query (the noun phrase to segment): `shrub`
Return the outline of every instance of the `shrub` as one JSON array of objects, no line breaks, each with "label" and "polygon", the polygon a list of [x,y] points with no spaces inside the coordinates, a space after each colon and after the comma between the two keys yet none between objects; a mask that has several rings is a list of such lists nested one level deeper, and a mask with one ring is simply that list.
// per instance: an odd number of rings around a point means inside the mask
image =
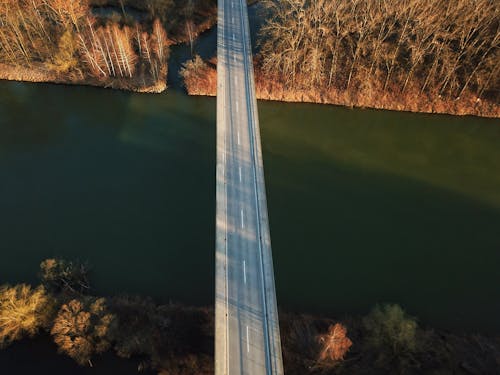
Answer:
[{"label": "shrub", "polygon": [[373,350],[377,356],[376,362],[380,365],[385,365],[389,362],[393,361],[398,362],[399,366],[404,368],[410,364],[413,360],[413,354],[419,350],[417,336],[417,324],[415,318],[408,316],[400,306],[396,304],[386,304],[381,306],[377,305],[363,321],[363,325],[366,332],[366,338],[365,345],[368,350]]},{"label": "shrub", "polygon": [[183,64],[179,74],[183,77],[185,86],[189,94],[215,95],[215,92],[212,92],[216,85],[217,74],[216,70],[206,63],[199,55],[195,55],[195,57]]},{"label": "shrub", "polygon": [[352,341],[347,337],[347,331],[346,327],[339,323],[334,324],[336,325],[331,325],[327,333],[319,336],[319,342],[323,345],[319,358],[322,361],[330,360],[331,361],[338,361],[342,360],[352,345]]},{"label": "shrub", "polygon": [[151,358],[155,349],[155,341],[162,327],[168,326],[170,322],[167,318],[164,319],[158,312],[157,307],[151,299],[136,297],[125,296],[114,298],[111,305],[112,311],[119,317],[118,328],[115,332],[114,340],[116,353],[121,357],[128,358],[135,355],[146,355]]},{"label": "shrub", "polygon": [[90,289],[88,278],[88,267],[84,264],[79,262],[75,262],[58,259],[46,259],[40,264],[41,272],[41,279],[43,284],[49,291],[57,293],[60,292],[83,293]]},{"label": "shrub", "polygon": [[65,73],[75,68],[78,64],[78,60],[76,54],[78,50],[78,43],[76,39],[75,34],[69,29],[64,32],[59,41],[58,50],[53,59],[53,67],[56,72],[61,73]]},{"label": "shrub", "polygon": [[59,311],[52,327],[51,333],[54,337],[54,341],[58,345],[60,352],[67,354],[81,365],[88,363],[92,367],[91,357],[95,354],[102,353],[109,349],[111,345],[110,341],[115,325],[115,316],[108,311],[105,298],[86,298],[83,300],[72,299],[69,303],[63,305]]},{"label": "shrub", "polygon": [[43,327],[49,324],[53,309],[52,300],[48,297],[44,287],[40,286],[34,289],[30,286],[25,284],[21,284],[12,287],[8,286],[4,286],[0,287],[0,348],[7,346],[12,342],[20,339],[26,336],[33,336]]}]

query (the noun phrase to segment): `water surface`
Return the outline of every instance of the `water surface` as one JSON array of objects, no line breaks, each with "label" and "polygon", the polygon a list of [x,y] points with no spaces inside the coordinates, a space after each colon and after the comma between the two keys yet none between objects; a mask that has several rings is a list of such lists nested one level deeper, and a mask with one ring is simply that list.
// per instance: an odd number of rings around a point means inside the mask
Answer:
[{"label": "water surface", "polygon": [[[259,102],[278,301],[282,308],[333,314],[366,313],[376,302],[398,302],[423,323],[448,328],[500,333],[500,273],[496,272],[500,261],[500,122],[496,120],[425,115],[367,110],[352,110],[330,106]],[[3,256],[0,266],[0,282],[36,282],[38,263],[45,258],[55,256],[88,260],[93,267],[92,279],[97,293],[139,293],[196,304],[213,304],[214,277],[215,157],[215,98],[189,98],[176,91],[163,95],[142,95],[92,88],[0,82],[0,246]]]}]

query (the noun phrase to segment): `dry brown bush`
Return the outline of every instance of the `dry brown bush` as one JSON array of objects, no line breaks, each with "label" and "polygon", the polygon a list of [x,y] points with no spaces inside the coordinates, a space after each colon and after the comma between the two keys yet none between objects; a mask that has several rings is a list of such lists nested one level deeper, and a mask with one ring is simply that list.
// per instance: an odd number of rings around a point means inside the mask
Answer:
[{"label": "dry brown bush", "polygon": [[89,274],[89,267],[84,263],[76,261],[69,261],[62,259],[56,259],[50,258],[41,262],[40,267],[40,276],[43,284],[49,292],[56,293],[65,292],[63,293],[78,294],[82,294],[88,292],[90,285],[88,276]]},{"label": "dry brown bush", "polygon": [[88,298],[80,300],[74,299],[62,306],[58,313],[51,331],[55,342],[58,346],[60,351],[66,354],[82,365],[88,364],[92,366],[91,358],[95,354],[102,353],[109,349],[111,345],[110,340],[115,322],[115,316],[107,310],[105,298]]},{"label": "dry brown bush", "polygon": [[210,95],[212,96],[216,94],[216,89],[217,73],[215,68],[204,62],[200,56],[196,55],[193,59],[186,62],[181,69],[180,73],[184,80],[184,83],[188,93],[195,95]]},{"label": "dry brown bush", "polygon": [[12,287],[8,286],[0,286],[0,348],[9,344],[26,336],[34,336],[42,327],[46,326],[51,317],[52,307],[52,302],[42,285],[32,290],[31,286],[25,284],[21,284]]},{"label": "dry brown bush", "polygon": [[318,339],[322,346],[321,352],[319,356],[320,361],[330,360],[331,361],[339,361],[344,359],[344,357],[347,353],[352,345],[352,341],[347,337],[347,331],[346,327],[339,323],[334,324],[329,327],[328,333],[320,335]]}]

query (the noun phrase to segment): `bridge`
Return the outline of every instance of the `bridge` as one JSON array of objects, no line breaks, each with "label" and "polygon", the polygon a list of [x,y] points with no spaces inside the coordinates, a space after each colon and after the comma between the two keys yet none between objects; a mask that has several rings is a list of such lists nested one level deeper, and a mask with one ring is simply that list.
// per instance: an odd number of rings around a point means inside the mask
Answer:
[{"label": "bridge", "polygon": [[247,374],[252,375],[283,375],[283,368],[269,228],[259,125],[255,93],[251,44],[246,0],[218,0],[218,48],[217,127],[216,213],[216,287],[215,375]]}]

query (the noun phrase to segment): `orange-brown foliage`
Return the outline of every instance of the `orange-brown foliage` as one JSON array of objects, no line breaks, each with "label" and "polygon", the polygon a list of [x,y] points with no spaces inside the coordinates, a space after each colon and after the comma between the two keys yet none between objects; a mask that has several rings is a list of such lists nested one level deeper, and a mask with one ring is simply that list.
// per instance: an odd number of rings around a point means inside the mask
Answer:
[{"label": "orange-brown foliage", "polygon": [[181,70],[181,74],[184,79],[184,83],[188,93],[195,95],[207,95],[212,96],[216,95],[217,75],[216,69],[203,61],[200,56],[196,55],[194,59],[186,62]]},{"label": "orange-brown foliage", "polygon": [[95,354],[102,353],[109,349],[111,345],[110,338],[111,332],[116,317],[108,312],[105,299],[101,298],[100,299],[72,300],[68,303],[63,305],[58,313],[51,331],[55,342],[58,346],[60,351],[75,359],[80,365],[91,364],[91,357]]},{"label": "orange-brown foliage", "polygon": [[[10,64],[10,73],[21,72],[23,67],[38,71],[46,71],[47,80],[62,81],[107,85],[115,87],[160,91],[166,87],[167,63],[170,41],[160,20],[154,20],[151,31],[146,32],[138,22],[131,26],[123,25],[118,21],[98,19],[91,14],[88,0],[1,0],[0,5],[0,63]],[[3,79],[11,76],[3,72]],[[22,79],[23,75],[16,79]]]},{"label": "orange-brown foliage", "polygon": [[80,36],[81,46],[81,53],[89,67],[92,74],[96,77],[126,77],[130,78],[134,75],[138,58],[133,46],[133,32],[129,27],[125,26],[121,28],[116,24],[107,25],[96,29],[89,17],[86,32]]},{"label": "orange-brown foliage", "polygon": [[321,88],[334,88],[338,90],[355,91],[367,82],[385,91],[396,90],[401,94],[412,88],[416,88],[417,94],[430,93],[459,99],[468,90],[480,98],[493,97],[498,101],[500,78],[500,67],[498,63],[500,47],[500,6],[498,1],[484,0],[445,0],[439,1],[417,0],[285,0],[279,1],[265,0],[272,14],[262,30],[262,71],[271,79],[277,79],[298,89]]},{"label": "orange-brown foliage", "polygon": [[334,325],[330,326],[328,333],[323,335],[319,335],[319,340],[323,347],[319,357],[321,361],[328,360],[337,361],[342,360],[352,345],[352,341],[347,337],[347,329],[341,323],[337,323]]}]

